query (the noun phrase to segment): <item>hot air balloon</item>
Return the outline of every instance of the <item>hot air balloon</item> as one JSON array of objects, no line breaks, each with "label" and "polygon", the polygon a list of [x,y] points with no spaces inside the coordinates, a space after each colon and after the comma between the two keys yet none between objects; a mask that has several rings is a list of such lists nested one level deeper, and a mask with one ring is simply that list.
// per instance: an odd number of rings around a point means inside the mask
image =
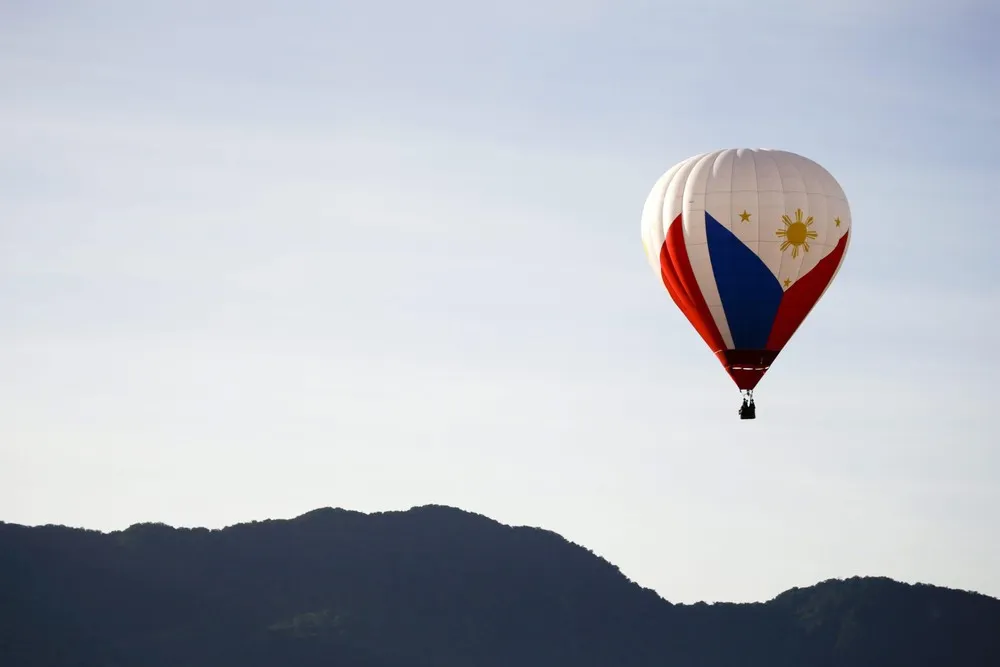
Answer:
[{"label": "hot air balloon", "polygon": [[753,391],[792,336],[839,273],[850,241],[851,214],[843,189],[828,171],[812,160],[788,151],[744,148],[719,150],[690,157],[672,167],[655,182],[642,211],[641,230],[646,256],[671,297],[721,363],[744,396],[739,416],[744,419],[755,419]]}]

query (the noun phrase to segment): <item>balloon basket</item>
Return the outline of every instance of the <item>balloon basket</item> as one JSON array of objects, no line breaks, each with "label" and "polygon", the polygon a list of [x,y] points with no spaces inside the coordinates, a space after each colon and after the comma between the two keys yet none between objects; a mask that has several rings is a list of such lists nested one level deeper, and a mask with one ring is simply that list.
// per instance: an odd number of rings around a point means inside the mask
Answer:
[{"label": "balloon basket", "polygon": [[756,418],[756,408],[752,390],[742,392],[743,398],[741,406],[738,413],[741,420],[751,420]]}]

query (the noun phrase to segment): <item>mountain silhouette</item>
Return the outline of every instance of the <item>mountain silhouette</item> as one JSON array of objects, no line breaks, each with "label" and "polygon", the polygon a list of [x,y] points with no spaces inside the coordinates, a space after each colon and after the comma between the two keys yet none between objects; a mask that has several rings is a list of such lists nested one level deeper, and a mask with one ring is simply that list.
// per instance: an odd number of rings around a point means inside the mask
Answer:
[{"label": "mountain silhouette", "polygon": [[110,533],[57,526],[28,527],[0,522],[0,665],[14,667],[548,667],[1000,667],[1000,600],[974,593],[876,578],[829,580],[808,588],[789,590],[764,603],[674,605],[628,579],[613,564],[547,530],[504,525],[483,516],[443,506],[423,506],[406,511],[367,514],[339,509],[319,509],[293,519],[253,522],[214,530],[147,523]]}]

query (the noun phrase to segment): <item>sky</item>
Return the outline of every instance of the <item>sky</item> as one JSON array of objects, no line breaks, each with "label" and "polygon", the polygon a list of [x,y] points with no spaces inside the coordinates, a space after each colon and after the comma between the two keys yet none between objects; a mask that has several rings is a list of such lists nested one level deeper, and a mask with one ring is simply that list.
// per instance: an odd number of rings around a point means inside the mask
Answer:
[{"label": "sky", "polygon": [[[541,526],[585,546],[672,602],[766,600],[788,588],[853,575],[878,575],[1000,595],[1000,438],[992,382],[997,373],[1000,152],[1000,9],[991,0],[791,2],[606,0],[409,1],[7,0],[0,4],[0,520],[31,525],[54,523],[111,531],[144,521],[211,527],[300,514],[327,505],[374,513],[434,503],[475,511],[507,524]],[[657,176],[690,155],[727,147],[781,147],[818,161],[837,178],[851,203],[853,239],[842,271],[757,389],[757,420],[738,420],[739,391],[672,301],[644,258],[639,232],[641,208]]]}]

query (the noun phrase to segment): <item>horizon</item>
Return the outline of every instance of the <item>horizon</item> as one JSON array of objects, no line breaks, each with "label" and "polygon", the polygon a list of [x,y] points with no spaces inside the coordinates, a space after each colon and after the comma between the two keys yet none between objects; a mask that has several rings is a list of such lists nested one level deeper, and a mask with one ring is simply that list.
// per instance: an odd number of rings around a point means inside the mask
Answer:
[{"label": "horizon", "polygon": [[[0,520],[26,525],[57,524],[108,531],[147,521],[210,528],[340,506],[367,513],[435,503],[557,533],[615,564],[627,577],[673,602],[751,601],[830,578],[875,575],[1000,596],[999,459],[991,386],[1000,364],[988,354],[1000,321],[1000,276],[990,250],[1000,242],[992,196],[1000,179],[1000,50],[989,30],[1000,23],[1000,8],[984,0],[841,3],[830,7],[772,0],[750,7],[728,0],[691,5],[624,0],[513,0],[501,6],[471,7],[453,0],[345,2],[112,2],[100,5],[15,3],[0,7],[0,304],[7,313],[0,340]],[[852,209],[852,242],[840,274],[756,389],[757,420],[738,420],[739,391],[651,272],[639,240],[642,205],[659,175],[691,155],[721,148],[761,146],[785,149],[817,161],[841,183]]]}]

